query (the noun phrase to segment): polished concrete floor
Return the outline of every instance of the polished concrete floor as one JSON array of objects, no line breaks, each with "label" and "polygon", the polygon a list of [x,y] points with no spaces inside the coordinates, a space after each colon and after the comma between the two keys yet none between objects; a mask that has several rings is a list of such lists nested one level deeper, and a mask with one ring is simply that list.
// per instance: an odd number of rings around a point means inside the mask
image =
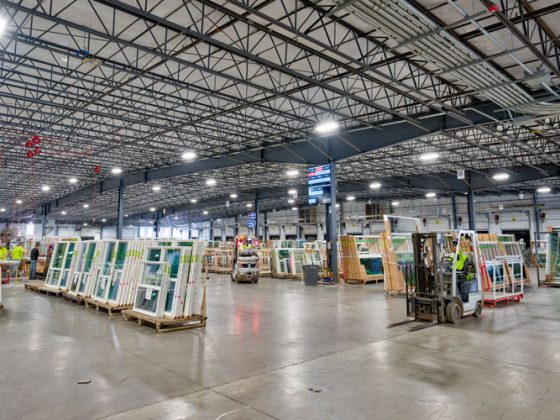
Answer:
[{"label": "polished concrete floor", "polygon": [[[405,319],[403,298],[385,298],[381,285],[304,288],[299,282],[265,278],[257,285],[232,283],[224,276],[212,276],[208,292],[208,325],[206,329],[157,334],[152,330],[57,298],[33,294],[17,287],[3,289],[5,310],[0,316],[0,419],[79,419],[104,418],[124,420],[167,419],[344,419],[560,419],[560,289],[533,289],[521,304],[485,311],[482,319],[466,318],[457,326],[442,325],[416,330],[409,324],[388,327]],[[90,380],[90,384],[77,384],[82,380]]]}]

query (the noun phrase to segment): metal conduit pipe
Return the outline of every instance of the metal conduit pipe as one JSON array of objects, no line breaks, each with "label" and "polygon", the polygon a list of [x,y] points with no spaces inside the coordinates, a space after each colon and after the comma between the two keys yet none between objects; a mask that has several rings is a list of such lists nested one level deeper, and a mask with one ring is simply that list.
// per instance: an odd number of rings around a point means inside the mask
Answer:
[{"label": "metal conduit pipe", "polygon": [[[521,89],[514,85],[510,85],[511,81],[483,61],[478,65],[467,67],[463,66],[481,58],[472,52],[468,50],[445,31],[435,31],[439,26],[429,20],[420,12],[403,0],[403,4],[414,13],[410,12],[395,2],[373,0],[354,4],[347,7],[350,11],[386,33],[397,42],[408,42],[424,56],[449,68],[458,68],[455,72],[457,78],[467,82],[477,89],[487,90],[487,97],[503,106],[531,101],[533,99]],[[437,36],[426,37],[425,33],[430,31],[435,32]],[[492,84],[499,83],[500,87],[494,89]],[[450,46],[455,54],[449,54]],[[416,21],[416,25],[412,24],[412,20]],[[428,23],[422,24],[426,19]],[[415,36],[417,40],[411,41]],[[502,84],[508,82],[507,86]]]},{"label": "metal conduit pipe", "polygon": [[[493,91],[503,92],[503,95],[496,92],[487,94],[494,100],[501,99],[500,104],[511,103],[512,92],[509,85],[505,90],[491,86],[499,81],[501,85],[504,80],[510,81],[500,74],[493,71],[489,73],[479,71],[481,66],[475,71],[471,71],[460,69],[456,71],[458,78],[468,81],[473,86],[479,87],[480,90],[484,91],[495,90]],[[427,56],[431,57],[432,61],[441,63],[445,66],[452,67],[457,67],[457,64],[465,64],[465,62],[471,61],[470,57],[460,57],[459,54],[449,54],[449,45],[442,44],[441,41],[447,44],[450,42],[447,36],[446,38],[435,44],[433,39],[420,39],[414,43],[417,49]],[[408,23],[408,19],[402,20],[402,15],[395,15],[390,8],[381,10],[379,14],[385,17],[384,21],[377,20],[378,24],[387,27],[389,32],[394,35],[400,35],[403,29]],[[411,28],[408,36],[417,36],[422,34],[424,29]],[[456,47],[458,46],[451,43],[455,53],[462,51]],[[447,35],[444,31],[441,36]],[[391,23],[391,26],[386,24]]]}]

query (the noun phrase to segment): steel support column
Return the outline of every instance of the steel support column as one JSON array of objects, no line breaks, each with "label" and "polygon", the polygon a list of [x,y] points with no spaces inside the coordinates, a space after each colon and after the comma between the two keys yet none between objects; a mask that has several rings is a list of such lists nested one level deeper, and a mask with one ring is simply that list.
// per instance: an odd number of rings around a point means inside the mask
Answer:
[{"label": "steel support column", "polygon": [[538,207],[536,194],[533,194],[534,213],[535,225],[535,240],[539,240],[540,238],[540,208]]},{"label": "steel support column", "polygon": [[469,230],[476,230],[476,222],[474,208],[474,191],[470,189],[467,195],[467,205],[469,224]]},{"label": "steel support column", "polygon": [[157,210],[155,216],[154,228],[155,238],[158,239],[159,239],[160,228],[161,220],[161,211],[159,210]]},{"label": "steel support column", "polygon": [[117,225],[116,230],[117,240],[121,240],[123,235],[124,213],[124,180],[121,176],[119,183],[118,193],[117,212]]},{"label": "steel support column", "polygon": [[50,203],[46,203],[42,205],[41,220],[41,236],[45,238],[47,231],[48,215],[50,207]]},{"label": "steel support column", "polygon": [[267,211],[264,211],[263,213],[264,217],[263,232],[263,242],[266,242],[268,239],[268,228]]},{"label": "steel support column", "polygon": [[255,238],[260,239],[259,232],[259,209],[260,211],[259,202],[259,195],[257,191],[256,196],[254,201],[255,217]]},{"label": "steel support column", "polygon": [[336,207],[337,199],[336,176],[336,162],[330,162],[331,181],[330,204],[330,210],[327,215],[327,221],[329,237],[328,238],[328,244],[330,244],[330,260],[329,265],[333,278],[333,282],[338,282],[338,232],[337,211]]},{"label": "steel support column", "polygon": [[456,197],[457,196],[453,195],[451,197],[452,217],[452,225],[455,230],[458,228],[457,212]]},{"label": "steel support column", "polygon": [[213,220],[210,220],[209,225],[209,240],[212,241],[214,236],[213,233]]}]

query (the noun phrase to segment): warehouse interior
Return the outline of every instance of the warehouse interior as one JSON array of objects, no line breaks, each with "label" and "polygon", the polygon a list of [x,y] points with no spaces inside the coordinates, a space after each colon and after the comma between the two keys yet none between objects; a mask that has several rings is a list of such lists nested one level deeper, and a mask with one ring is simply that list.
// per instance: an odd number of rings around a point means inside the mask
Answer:
[{"label": "warehouse interior", "polygon": [[407,419],[558,418],[560,403],[553,392],[560,379],[560,136],[560,3],[550,0],[64,0],[0,1],[0,419]]}]

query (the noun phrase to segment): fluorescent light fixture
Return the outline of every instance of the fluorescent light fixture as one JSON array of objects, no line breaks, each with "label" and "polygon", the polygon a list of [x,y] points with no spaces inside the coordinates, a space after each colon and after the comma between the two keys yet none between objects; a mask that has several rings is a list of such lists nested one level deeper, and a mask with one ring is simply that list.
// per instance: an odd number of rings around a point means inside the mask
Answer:
[{"label": "fluorescent light fixture", "polygon": [[198,202],[198,200],[193,198],[194,199],[190,199],[190,202],[193,203],[193,204]]},{"label": "fluorescent light fixture", "polygon": [[210,178],[206,180],[206,185],[209,186],[215,186],[217,182],[215,179],[211,178]]},{"label": "fluorescent light fixture", "polygon": [[186,151],[182,153],[181,157],[183,160],[190,161],[195,159],[197,155],[196,154],[194,151]]},{"label": "fluorescent light fixture", "polygon": [[290,189],[289,191],[288,189],[288,194],[293,195],[297,194],[297,190],[295,189]]},{"label": "fluorescent light fixture", "polygon": [[391,204],[393,206],[399,206],[399,202],[397,201],[392,201]]},{"label": "fluorescent light fixture", "polygon": [[507,173],[502,172],[494,174],[492,178],[497,181],[503,181],[509,179],[509,174]]},{"label": "fluorescent light fixture", "polygon": [[158,192],[161,191],[161,186],[159,185],[154,185],[152,188],[152,189],[154,192]]},{"label": "fluorescent light fixture", "polygon": [[0,212],[4,212],[7,210],[4,208],[0,208]]},{"label": "fluorescent light fixture", "polygon": [[425,194],[426,198],[431,198],[436,197],[436,193],[434,192],[429,192]]},{"label": "fluorescent light fixture", "polygon": [[286,171],[286,175],[289,177],[294,177],[298,175],[299,175],[299,170],[295,169],[291,169]]},{"label": "fluorescent light fixture", "polygon": [[355,200],[355,196],[351,195],[349,196],[347,196],[346,199],[348,201],[353,201]]},{"label": "fluorescent light fixture", "polygon": [[88,223],[83,223],[83,226],[88,226]]},{"label": "fluorescent light fixture", "polygon": [[17,199],[16,202],[16,204],[21,204],[24,202],[20,199]]},{"label": "fluorescent light fixture", "polygon": [[111,169],[111,173],[115,175],[118,175],[122,173],[122,169],[118,167],[115,167]]},{"label": "fluorescent light fixture", "polygon": [[437,160],[439,157],[439,153],[435,152],[427,152],[420,155],[420,160],[427,162],[429,162]]},{"label": "fluorescent light fixture", "polygon": [[296,207],[292,207],[293,212],[294,211],[297,211],[299,209]]},{"label": "fluorescent light fixture", "polygon": [[43,192],[47,192],[50,191],[50,186],[46,185],[42,185],[41,188],[41,189]]},{"label": "fluorescent light fixture", "polygon": [[72,177],[68,179],[68,182],[71,184],[76,184],[78,181],[78,179],[74,177]]},{"label": "fluorescent light fixture", "polygon": [[150,207],[149,210],[151,212],[155,212],[156,210],[156,208],[154,207]]},{"label": "fluorescent light fixture", "polygon": [[296,201],[293,199],[289,199],[288,202],[290,204],[292,204]]},{"label": "fluorescent light fixture", "polygon": [[549,187],[541,187],[537,189],[537,192],[540,193],[549,193],[551,192],[551,188]]},{"label": "fluorescent light fixture", "polygon": [[204,210],[203,213],[204,215],[208,215],[208,211]]},{"label": "fluorescent light fixture", "polygon": [[1,17],[0,18],[0,37],[5,32],[7,25],[7,20],[5,18]]},{"label": "fluorescent light fixture", "polygon": [[235,193],[231,193],[230,196],[230,198],[234,199],[238,197],[239,196]]},{"label": "fluorescent light fixture", "polygon": [[63,210],[62,212],[61,210],[61,215],[67,215],[67,212]]},{"label": "fluorescent light fixture", "polygon": [[315,129],[316,133],[321,134],[325,134],[329,133],[334,132],[339,129],[339,123],[335,121],[325,121],[318,123],[315,127]]},{"label": "fluorescent light fixture", "polygon": [[103,219],[101,220],[103,223],[107,221],[106,219]]},{"label": "fluorescent light fixture", "polygon": [[247,203],[246,206],[247,208],[251,208],[253,206],[252,203]]},{"label": "fluorescent light fixture", "polygon": [[89,204],[88,203],[84,203],[82,207],[86,209],[89,208]]},{"label": "fluorescent light fixture", "polygon": [[370,182],[369,188],[372,189],[377,189],[381,188],[381,183],[379,182],[372,182],[371,184]]}]

